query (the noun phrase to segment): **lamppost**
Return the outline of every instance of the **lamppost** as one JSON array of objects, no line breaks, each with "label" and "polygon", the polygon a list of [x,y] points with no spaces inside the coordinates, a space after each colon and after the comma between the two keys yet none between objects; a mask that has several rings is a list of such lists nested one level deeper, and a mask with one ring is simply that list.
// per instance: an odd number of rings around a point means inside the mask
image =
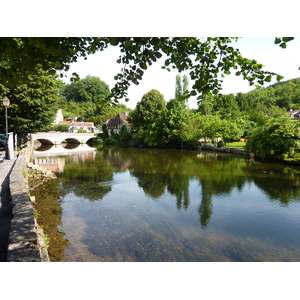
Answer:
[{"label": "lamppost", "polygon": [[7,108],[10,104],[10,100],[6,97],[4,97],[3,100],[3,104],[5,108],[5,112],[6,128],[6,139],[5,154],[5,158],[8,159],[9,159],[8,150],[8,127],[7,112]]}]

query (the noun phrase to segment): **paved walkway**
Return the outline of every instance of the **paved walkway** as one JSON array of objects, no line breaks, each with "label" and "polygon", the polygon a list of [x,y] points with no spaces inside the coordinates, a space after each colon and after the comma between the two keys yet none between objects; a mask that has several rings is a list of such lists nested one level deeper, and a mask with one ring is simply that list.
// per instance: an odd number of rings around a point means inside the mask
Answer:
[{"label": "paved walkway", "polygon": [[7,257],[7,249],[9,237],[10,227],[12,216],[12,211],[10,195],[9,184],[9,176],[13,165],[16,159],[10,160],[5,159],[3,163],[0,163],[0,262],[5,262]]}]

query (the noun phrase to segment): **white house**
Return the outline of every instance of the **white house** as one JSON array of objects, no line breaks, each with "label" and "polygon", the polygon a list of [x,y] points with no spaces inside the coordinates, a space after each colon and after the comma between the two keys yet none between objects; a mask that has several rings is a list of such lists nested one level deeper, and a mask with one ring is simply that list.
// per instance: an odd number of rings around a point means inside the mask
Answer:
[{"label": "white house", "polygon": [[84,130],[89,133],[95,132],[96,128],[93,122],[74,121],[71,120],[68,120],[64,121],[60,121],[59,124],[67,124],[70,126],[69,131],[69,132],[76,133],[80,130]]},{"label": "white house", "polygon": [[63,112],[62,114],[62,109],[60,108],[57,112],[55,118],[53,122],[53,124],[57,124],[62,121],[64,121]]}]

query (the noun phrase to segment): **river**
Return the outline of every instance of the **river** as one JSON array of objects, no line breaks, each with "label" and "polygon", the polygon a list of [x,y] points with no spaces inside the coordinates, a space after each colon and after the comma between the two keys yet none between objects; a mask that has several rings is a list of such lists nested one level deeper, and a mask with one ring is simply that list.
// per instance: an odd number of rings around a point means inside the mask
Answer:
[{"label": "river", "polygon": [[259,262],[300,261],[300,168],[283,164],[265,163],[215,152],[178,150],[174,149],[127,149],[103,146],[97,149],[87,146],[84,148],[71,150],[67,149],[61,153],[49,150],[35,152],[35,162],[54,171],[58,177],[37,186],[38,182],[31,182],[31,186],[36,185],[29,193],[36,198],[35,210],[38,214],[38,221],[51,241],[48,250],[51,261],[72,262],[220,262],[228,261],[243,262]]}]

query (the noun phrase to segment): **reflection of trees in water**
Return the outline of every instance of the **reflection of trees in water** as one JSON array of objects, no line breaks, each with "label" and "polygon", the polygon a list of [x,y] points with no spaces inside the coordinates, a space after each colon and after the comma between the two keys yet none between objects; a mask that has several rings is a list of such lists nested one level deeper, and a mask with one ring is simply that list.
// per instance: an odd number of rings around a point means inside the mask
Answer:
[{"label": "reflection of trees in water", "polygon": [[138,186],[142,188],[145,194],[150,196],[156,199],[162,196],[164,193],[166,186],[166,176],[162,174],[150,174],[143,172],[140,173],[132,171],[131,173],[134,177],[138,178]]},{"label": "reflection of trees in water", "polygon": [[201,202],[198,208],[198,212],[200,217],[200,222],[202,229],[206,227],[207,227],[209,221],[212,214],[212,204],[211,195],[208,194],[204,192],[202,192],[202,197]]},{"label": "reflection of trees in water", "polygon": [[269,199],[275,201],[279,201],[283,205],[287,206],[290,201],[297,200],[299,201],[300,197],[300,174],[298,170],[288,167],[282,168],[272,168],[272,164],[269,168],[257,168],[256,170],[257,175],[253,177],[253,182],[262,190],[268,195]]},{"label": "reflection of trees in water", "polygon": [[103,182],[109,182],[113,180],[113,176],[114,168],[108,165],[106,159],[101,155],[97,155],[96,159],[92,161],[69,163],[65,165],[64,173],[60,175],[64,193],[66,194],[71,192],[80,197],[83,197],[92,201],[103,199],[104,196],[111,191],[112,187],[111,184],[100,184]]},{"label": "reflection of trees in water", "polygon": [[167,149],[163,150],[155,150],[143,151],[143,156],[138,153],[132,155],[131,175],[137,177],[139,186],[143,188],[145,194],[149,195],[156,199],[163,195],[166,190],[176,198],[176,205],[178,209],[182,208],[187,209],[190,203],[189,186],[191,178],[198,180],[202,188],[202,195],[198,210],[201,226],[206,228],[212,213],[212,203],[211,198],[215,195],[228,194],[237,186],[240,190],[248,179],[244,178],[244,169],[246,161],[242,159],[214,153],[202,153],[199,159],[194,152],[182,152],[177,150]]},{"label": "reflection of trees in water", "polygon": [[189,191],[191,179],[198,181],[201,188],[201,192],[198,210],[200,223],[202,228],[207,227],[213,212],[212,196],[229,194],[236,188],[241,190],[246,183],[253,182],[272,199],[277,200],[286,205],[293,199],[300,197],[300,174],[295,170],[272,164],[263,164],[254,162],[250,165],[243,159],[213,153],[201,153],[198,157],[196,152],[167,149],[130,149],[108,148],[103,147],[96,155],[92,161],[66,163],[64,173],[59,175],[58,181],[54,179],[48,182],[39,189],[31,192],[37,199],[36,209],[42,215],[38,220],[40,225],[44,225],[45,233],[49,234],[51,240],[55,240],[55,248],[50,243],[49,254],[53,260],[62,260],[67,243],[64,233],[58,231],[57,227],[61,224],[61,208],[59,199],[68,193],[73,193],[79,197],[83,197],[92,201],[100,200],[111,191],[115,172],[122,172],[129,169],[131,175],[138,179],[138,184],[143,190],[145,194],[150,196],[154,199],[159,199],[167,190],[176,200],[177,209],[188,209],[191,200]]},{"label": "reflection of trees in water", "polygon": [[170,194],[175,196],[176,198],[176,203],[177,209],[181,209],[182,208],[187,209],[189,205],[190,201],[189,194],[189,181],[190,181],[189,177],[185,176],[181,176],[180,174],[172,174],[174,175],[168,177],[167,184],[167,189]]},{"label": "reflection of trees in water", "polygon": [[201,165],[201,174],[198,175],[198,179],[201,186],[201,200],[200,204],[198,208],[198,212],[200,217],[200,223],[202,228],[207,226],[212,214],[213,210],[212,197],[215,195],[223,195],[230,194],[234,188],[239,187],[237,188],[241,189],[247,180],[243,175],[243,168],[245,165],[245,161],[242,159],[235,159],[227,157],[221,159],[217,157],[209,157],[212,159],[208,160],[206,159],[204,164]]}]

